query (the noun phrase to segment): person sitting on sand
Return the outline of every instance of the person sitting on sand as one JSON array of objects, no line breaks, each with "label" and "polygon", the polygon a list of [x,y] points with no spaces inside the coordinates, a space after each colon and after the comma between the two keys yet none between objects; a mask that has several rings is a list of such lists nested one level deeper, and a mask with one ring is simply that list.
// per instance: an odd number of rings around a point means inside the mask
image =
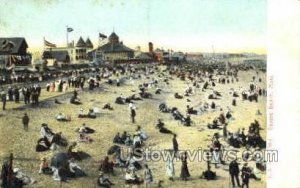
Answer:
[{"label": "person sitting on sand", "polygon": [[72,158],[68,161],[69,165],[69,170],[71,174],[70,173],[71,177],[77,178],[75,177],[82,177],[87,176],[86,174],[76,162],[75,164],[75,160],[76,159]]},{"label": "person sitting on sand", "polygon": [[103,172],[101,172],[100,171],[99,176],[97,180],[97,183],[99,187],[109,188],[113,185],[114,185],[108,178],[104,176]]},{"label": "person sitting on sand", "polygon": [[[22,187],[26,185],[30,185],[35,183],[37,181],[27,175],[18,168],[14,168],[13,171],[13,173],[10,178],[12,178],[12,182],[14,182],[13,184],[17,186],[12,186],[13,187]],[[16,185],[14,181],[18,182],[17,183]],[[7,186],[10,187],[11,187],[11,186]]]},{"label": "person sitting on sand", "polygon": [[206,81],[203,86],[202,91],[204,91],[208,88],[208,84],[209,85],[207,81]]},{"label": "person sitting on sand", "polygon": [[43,138],[45,137],[49,140],[51,140],[54,134],[50,128],[49,128],[47,124],[43,123],[41,127],[40,134],[41,132],[41,137]]},{"label": "person sitting on sand", "polygon": [[113,110],[113,109],[110,104],[111,103],[106,103],[103,108],[104,109]]},{"label": "person sitting on sand", "polygon": [[140,135],[142,141],[148,140],[147,139],[148,137],[145,131],[142,130],[140,126],[137,126],[136,132],[139,136]]},{"label": "person sitting on sand", "polygon": [[127,167],[127,169],[131,169],[140,170],[142,167],[140,163],[138,162],[134,156],[135,155],[131,152],[126,160],[125,167]]},{"label": "person sitting on sand", "polygon": [[103,160],[101,162],[98,170],[103,172],[104,173],[109,173],[113,174],[114,172],[113,166],[113,162],[111,161],[109,161],[109,157],[107,156],[105,156]]},{"label": "person sitting on sand", "polygon": [[[128,136],[127,132],[125,131],[124,131],[121,136],[121,139],[123,143],[124,143],[126,139]],[[130,135],[129,134],[129,136],[130,136]]]},{"label": "person sitting on sand", "polygon": [[79,99],[74,95],[73,95],[70,100],[70,103],[73,104],[78,105],[83,104],[79,101],[81,100]]},{"label": "person sitting on sand", "polygon": [[37,142],[36,149],[37,152],[41,152],[49,150],[51,145],[47,138],[46,137],[42,137],[44,138],[40,138]]},{"label": "person sitting on sand", "polygon": [[79,133],[83,133],[90,134],[95,132],[95,130],[89,127],[88,128],[84,122],[82,125],[78,130]]},{"label": "person sitting on sand", "polygon": [[77,143],[75,142],[74,142],[69,146],[68,151],[68,153],[67,151],[69,157],[72,158],[76,159],[77,160],[81,160],[81,158],[79,154],[79,150],[78,152],[76,145],[77,147]]},{"label": "person sitting on sand", "polygon": [[113,140],[113,143],[122,144],[123,144],[123,142],[120,136],[120,135],[119,131],[115,136]]},{"label": "person sitting on sand", "polygon": [[112,156],[112,162],[114,167],[125,167],[126,161],[122,160],[119,153],[114,153]]},{"label": "person sitting on sand", "polygon": [[59,121],[70,121],[70,118],[67,117],[60,112],[57,116],[56,114],[56,120]]},{"label": "person sitting on sand", "polygon": [[89,111],[87,115],[88,118],[92,118],[93,119],[97,117],[96,114],[93,109],[89,109]]},{"label": "person sitting on sand", "polygon": [[180,120],[181,122],[185,122],[185,120],[184,116],[180,113],[176,107],[175,106],[172,110],[172,114],[175,120]]},{"label": "person sitting on sand", "polygon": [[131,135],[129,134],[125,131],[124,131],[121,137],[122,142],[126,145],[128,146],[133,144],[131,143],[133,142],[131,138]]},{"label": "person sitting on sand", "polygon": [[236,99],[232,99],[232,106],[236,106]]},{"label": "person sitting on sand", "polygon": [[191,126],[192,121],[191,118],[190,114],[187,114],[187,118],[186,116],[184,123],[184,126]]},{"label": "person sitting on sand", "polygon": [[84,118],[85,116],[83,108],[80,108],[78,116],[78,118]]},{"label": "person sitting on sand", "polygon": [[219,122],[218,119],[219,118],[216,118],[214,119],[212,124],[208,124],[208,128],[211,129],[219,129],[219,125],[220,126],[218,122]]},{"label": "person sitting on sand", "polygon": [[215,109],[216,107],[215,103],[212,101],[211,106],[210,104],[211,109]]},{"label": "person sitting on sand", "polygon": [[140,179],[140,178],[136,173],[134,169],[130,170],[128,169],[125,174],[125,184],[133,184],[138,185],[142,183],[144,182]]},{"label": "person sitting on sand", "polygon": [[160,88],[156,88],[155,94],[161,94],[161,90],[162,91]]},{"label": "person sitting on sand", "polygon": [[234,134],[233,133],[229,133],[228,142],[229,145],[235,148],[239,148],[243,145],[240,139],[237,138],[239,137],[234,136]]},{"label": "person sitting on sand", "polygon": [[135,148],[137,148],[141,147],[142,143],[142,140],[139,132],[135,132],[133,135],[133,144]]},{"label": "person sitting on sand", "polygon": [[59,101],[58,100],[58,99],[56,99],[54,100],[55,104],[63,104]]},{"label": "person sitting on sand", "polygon": [[172,131],[171,131],[163,126],[165,125],[160,118],[159,120],[158,118],[158,124],[157,122],[156,128],[158,128],[160,133],[169,134],[173,134]]},{"label": "person sitting on sand", "polygon": [[191,108],[188,104],[187,107],[187,113],[190,114],[195,114],[196,115],[197,114],[197,110],[194,110],[192,106]]},{"label": "person sitting on sand", "polygon": [[213,94],[209,94],[208,99],[218,99],[218,97]]},{"label": "person sitting on sand", "polygon": [[232,96],[235,97],[239,97],[238,93],[235,91],[234,91]]},{"label": "person sitting on sand", "polygon": [[218,119],[221,124],[225,124],[226,123],[226,119],[223,111],[221,108],[221,112],[218,118]]},{"label": "person sitting on sand", "polygon": [[183,96],[178,94],[178,93],[177,91],[174,95],[175,98],[178,99],[182,99],[183,97]]},{"label": "person sitting on sand", "polygon": [[78,138],[79,142],[80,142],[90,143],[94,140],[85,133],[79,133],[79,140]]},{"label": "person sitting on sand", "polygon": [[234,120],[233,116],[232,115],[230,110],[229,109],[226,113],[225,117],[227,118],[225,119],[230,119]]},{"label": "person sitting on sand", "polygon": [[52,168],[50,167],[45,157],[44,156],[41,160],[41,162],[39,166],[39,174],[45,174],[49,175],[53,174]]},{"label": "person sitting on sand", "polygon": [[82,108],[81,107],[78,115],[78,118],[90,118],[95,119],[97,116],[94,110],[93,109],[89,109],[89,111],[86,115],[84,112]]},{"label": "person sitting on sand", "polygon": [[161,103],[159,106],[159,111],[162,112],[169,112],[170,110],[165,103]]},{"label": "person sitting on sand", "polygon": [[[134,93],[133,95],[129,97],[130,100],[142,100],[142,98],[141,97],[137,97]],[[127,98],[127,99],[128,99],[129,98]]]},{"label": "person sitting on sand", "polygon": [[210,162],[211,161],[207,161],[207,170],[203,172],[201,177],[206,179],[207,180],[215,180],[216,178],[216,172],[211,171]]}]

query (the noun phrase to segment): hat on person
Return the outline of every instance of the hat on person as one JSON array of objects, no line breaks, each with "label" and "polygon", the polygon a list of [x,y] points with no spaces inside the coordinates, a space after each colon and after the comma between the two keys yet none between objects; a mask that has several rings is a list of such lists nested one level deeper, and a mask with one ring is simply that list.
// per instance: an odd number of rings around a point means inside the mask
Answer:
[{"label": "hat on person", "polygon": [[18,168],[14,168],[13,171],[13,173],[17,173],[20,169]]}]

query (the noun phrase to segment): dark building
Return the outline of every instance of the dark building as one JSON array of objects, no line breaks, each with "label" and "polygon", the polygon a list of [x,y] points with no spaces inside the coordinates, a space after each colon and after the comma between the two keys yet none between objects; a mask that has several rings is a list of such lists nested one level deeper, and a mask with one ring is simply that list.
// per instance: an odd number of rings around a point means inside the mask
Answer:
[{"label": "dark building", "polygon": [[27,43],[24,37],[13,37],[11,38],[0,38],[0,64],[4,67],[8,67],[13,65],[13,64],[17,66],[25,66],[31,63],[31,58],[32,58],[31,54],[27,53],[28,44]]},{"label": "dark building", "polygon": [[55,50],[57,51],[48,50],[43,52],[42,59],[46,61],[47,62],[47,66],[55,66],[59,64],[60,63],[70,63],[70,57],[67,50]]}]

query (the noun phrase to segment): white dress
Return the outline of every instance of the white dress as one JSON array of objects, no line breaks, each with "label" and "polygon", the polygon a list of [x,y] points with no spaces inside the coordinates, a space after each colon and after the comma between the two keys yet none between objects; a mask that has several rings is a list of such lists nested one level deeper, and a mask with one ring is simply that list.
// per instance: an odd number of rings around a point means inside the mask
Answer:
[{"label": "white dress", "polygon": [[173,161],[169,160],[167,162],[167,167],[166,165],[167,170],[166,168],[166,173],[168,177],[174,177],[175,175],[175,170]]}]

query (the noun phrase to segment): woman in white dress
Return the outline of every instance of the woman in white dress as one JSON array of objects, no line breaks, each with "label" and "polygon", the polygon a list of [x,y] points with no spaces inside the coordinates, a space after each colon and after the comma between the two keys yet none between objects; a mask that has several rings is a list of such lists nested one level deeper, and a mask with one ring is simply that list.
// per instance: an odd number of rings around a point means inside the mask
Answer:
[{"label": "woman in white dress", "polygon": [[169,180],[174,181],[175,171],[173,159],[174,159],[173,156],[171,157],[169,157],[167,161],[166,169],[166,173],[169,179]]}]

